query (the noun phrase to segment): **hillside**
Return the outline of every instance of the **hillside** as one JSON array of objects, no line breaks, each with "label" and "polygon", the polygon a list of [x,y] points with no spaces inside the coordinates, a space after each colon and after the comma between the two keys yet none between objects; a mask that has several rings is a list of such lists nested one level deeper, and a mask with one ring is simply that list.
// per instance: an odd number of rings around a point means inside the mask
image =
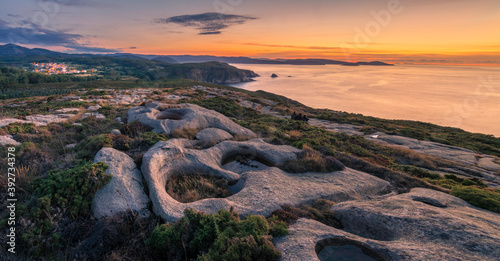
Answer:
[{"label": "hillside", "polygon": [[[95,80],[104,79],[109,80],[130,79],[130,77],[146,81],[152,81],[168,79],[189,79],[209,83],[228,84],[252,81],[252,77],[259,77],[253,71],[239,69],[226,63],[217,62],[189,63],[179,64],[171,58],[167,57],[156,57],[150,60],[142,57],[130,54],[121,54],[102,56],[87,54],[69,54],[61,53],[40,49],[30,49],[14,45],[5,45],[0,47],[0,66],[5,68],[3,70],[12,71],[6,67],[11,67],[27,69],[34,63],[56,63],[60,64],[65,63],[82,69],[89,70],[95,69],[97,72],[93,74],[91,78],[77,79],[73,79],[69,76],[60,77],[56,80],[36,81],[35,83],[70,81]],[[8,75],[4,74],[0,76],[6,78],[13,78],[13,80],[8,79],[9,85],[1,84],[0,89],[4,89],[10,85],[18,83],[25,84],[23,72]],[[41,76],[37,78],[47,78]]]},{"label": "hillside", "polygon": [[[16,178],[13,195],[8,189],[14,181],[2,180],[0,184],[1,210],[0,215],[1,245],[0,256],[8,256],[10,216],[15,215],[15,260],[237,260],[324,260],[338,258],[339,251],[360,258],[378,260],[494,260],[500,253],[500,139],[420,122],[387,120],[328,110],[316,110],[284,97],[261,91],[252,92],[226,86],[170,77],[192,73],[192,77],[214,82],[252,74],[217,62],[196,65],[182,64],[149,71],[151,76],[169,79],[162,81],[102,81],[32,84],[27,89],[53,90],[64,89],[65,93],[36,93],[31,97],[0,100],[0,145],[2,153],[0,170]],[[15,197],[15,211],[7,207]],[[123,63],[139,63],[122,58]]]}]

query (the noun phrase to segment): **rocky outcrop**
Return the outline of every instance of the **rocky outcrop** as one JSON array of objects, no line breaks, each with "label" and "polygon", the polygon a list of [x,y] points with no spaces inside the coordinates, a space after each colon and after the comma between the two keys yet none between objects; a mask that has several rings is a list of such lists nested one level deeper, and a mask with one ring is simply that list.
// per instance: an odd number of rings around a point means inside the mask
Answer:
[{"label": "rocky outcrop", "polygon": [[480,177],[489,182],[494,182],[496,187],[500,187],[500,176],[496,173],[500,169],[500,165],[495,162],[498,158],[492,156],[479,154],[471,150],[467,149],[443,144],[435,142],[419,140],[411,138],[395,135],[390,135],[379,132],[374,134],[365,136],[368,140],[374,141],[385,145],[390,145],[412,150],[423,154],[444,159],[450,162],[454,162],[453,167],[444,170],[449,172],[466,176]]},{"label": "rocky outcrop", "polygon": [[44,126],[49,124],[52,123],[58,123],[67,121],[70,118],[76,116],[75,114],[50,114],[48,115],[40,115],[26,116],[26,120],[10,118],[2,119],[0,121],[0,127],[3,127],[8,125],[12,123],[32,123],[36,125]]},{"label": "rocky outcrop", "polygon": [[114,149],[105,147],[98,152],[95,157],[94,162],[104,161],[109,167],[105,172],[112,175],[112,179],[102,188],[96,193],[92,203],[92,208],[93,216],[99,219],[108,216],[113,216],[120,212],[127,211],[137,211],[141,216],[146,217],[151,214],[147,208],[149,200],[144,190],[141,173],[137,168],[132,158],[124,153]]},{"label": "rocky outcrop", "polygon": [[21,143],[13,139],[12,135],[0,135],[0,145],[4,146],[9,145],[17,146],[21,145]]},{"label": "rocky outcrop", "polygon": [[200,141],[202,143],[217,143],[226,140],[232,139],[233,137],[232,135],[225,131],[220,129],[214,128],[205,128],[207,129],[203,129],[196,134],[196,139]]},{"label": "rocky outcrop", "polygon": [[279,76],[277,74],[273,73],[271,76],[271,78],[276,78]]},{"label": "rocky outcrop", "polygon": [[[191,141],[180,139],[173,139],[166,142],[159,142],[143,156],[142,172],[148,184],[154,212],[167,221],[174,221],[182,217],[184,209],[190,208],[209,213],[214,213],[221,209],[228,209],[232,206],[240,214],[255,214],[268,215],[273,211],[280,208],[284,204],[296,205],[310,202],[319,198],[325,198],[337,201],[358,198],[365,198],[389,191],[390,184],[387,182],[367,174],[349,169],[341,172],[323,173],[288,174],[273,166],[283,164],[288,160],[296,158],[296,154],[299,150],[290,146],[278,146],[269,144],[260,139],[256,139],[243,142],[225,141],[205,150],[198,150],[185,148]],[[173,175],[191,174],[195,173],[226,178],[230,181],[244,180],[244,187],[237,193],[227,198],[206,199],[190,203],[180,203],[167,194],[165,187],[167,180]],[[225,169],[222,163],[239,155],[251,155],[265,167],[249,169],[240,173]]]},{"label": "rocky outcrop", "polygon": [[170,134],[175,130],[192,129],[217,128],[228,132],[233,135],[240,135],[248,137],[255,137],[256,135],[250,130],[240,126],[225,116],[215,111],[206,109],[197,105],[189,104],[184,104],[176,105],[164,110],[162,107],[167,107],[167,105],[159,103],[151,103],[144,106],[135,107],[129,110],[128,115],[128,122],[130,123],[137,120],[146,125],[152,127],[154,132]]},{"label": "rocky outcrop", "polygon": [[302,219],[290,227],[290,234],[277,240],[276,245],[283,254],[282,260],[318,260],[318,252],[326,260],[333,257],[333,251],[321,252],[329,247],[345,246],[349,245],[364,249],[366,253],[380,257],[384,260],[495,260],[500,254],[500,214],[478,209],[462,200],[444,193],[426,189],[416,188],[409,193],[397,195],[371,201],[351,201],[338,204],[332,207],[336,218],[340,220],[344,228],[340,229],[333,228],[312,220]]}]

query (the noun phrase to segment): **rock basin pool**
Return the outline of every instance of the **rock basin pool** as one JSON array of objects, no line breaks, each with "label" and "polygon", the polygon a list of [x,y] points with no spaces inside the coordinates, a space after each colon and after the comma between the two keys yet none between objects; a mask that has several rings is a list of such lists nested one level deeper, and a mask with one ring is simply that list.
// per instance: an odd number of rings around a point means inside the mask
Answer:
[{"label": "rock basin pool", "polygon": [[353,245],[342,245],[340,246],[328,246],[322,249],[318,255],[318,258],[322,261],[375,261],[377,260],[363,253],[362,249]]},{"label": "rock basin pool", "polygon": [[374,250],[370,247],[363,243],[348,239],[340,238],[332,239],[334,238],[330,238],[319,241],[316,245],[316,252],[319,260],[324,261],[381,261],[388,260],[381,255],[381,254]]}]

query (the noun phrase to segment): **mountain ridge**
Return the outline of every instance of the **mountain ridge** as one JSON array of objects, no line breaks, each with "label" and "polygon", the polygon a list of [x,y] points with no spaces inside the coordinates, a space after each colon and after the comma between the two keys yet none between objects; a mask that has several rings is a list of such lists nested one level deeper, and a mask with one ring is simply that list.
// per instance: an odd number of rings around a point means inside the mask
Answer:
[{"label": "mountain ridge", "polygon": [[217,62],[239,64],[277,64],[300,65],[329,65],[327,64],[355,66],[359,65],[382,66],[393,66],[393,64],[377,61],[363,62],[365,61],[349,62],[327,59],[310,58],[298,59],[261,59],[242,56],[224,56],[202,55],[146,55],[130,53],[96,54],[71,54],[60,52],[51,51],[46,49],[38,48],[34,48],[32,49],[13,44],[7,44],[5,45],[0,45],[0,56],[30,56],[39,55],[56,56],[79,57],[108,56],[121,59],[143,59],[160,61],[170,63],[199,63],[216,61]]}]

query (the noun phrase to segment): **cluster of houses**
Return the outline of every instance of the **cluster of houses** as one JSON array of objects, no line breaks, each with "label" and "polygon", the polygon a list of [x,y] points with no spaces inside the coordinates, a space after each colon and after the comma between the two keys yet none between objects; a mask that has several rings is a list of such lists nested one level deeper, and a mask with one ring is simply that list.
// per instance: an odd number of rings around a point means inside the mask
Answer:
[{"label": "cluster of houses", "polygon": [[[85,73],[89,72],[86,70],[83,70],[69,69],[66,64],[62,63],[58,64],[59,63],[35,63],[34,61],[33,66],[36,68],[32,71],[34,72],[43,73],[50,75],[55,74],[76,74]],[[98,71],[95,69],[91,69],[90,72],[94,73]]]}]

